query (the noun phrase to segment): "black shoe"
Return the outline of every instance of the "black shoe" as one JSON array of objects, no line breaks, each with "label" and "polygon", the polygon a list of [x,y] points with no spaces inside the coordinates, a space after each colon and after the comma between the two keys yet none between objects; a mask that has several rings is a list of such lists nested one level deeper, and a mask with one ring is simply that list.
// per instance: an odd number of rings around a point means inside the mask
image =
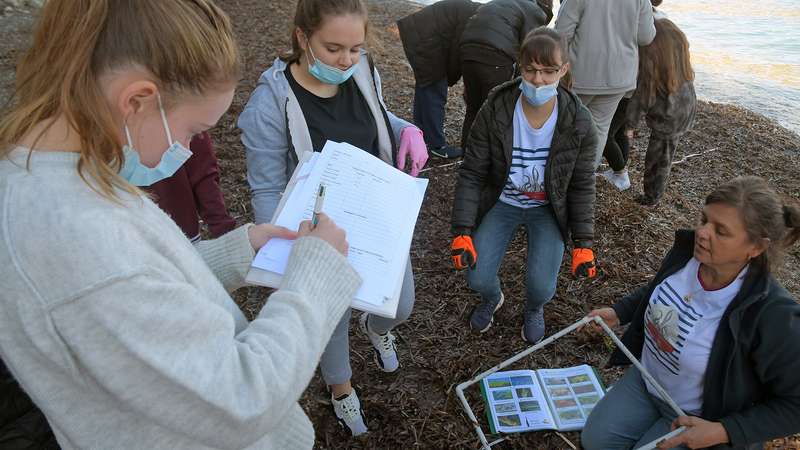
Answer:
[{"label": "black shoe", "polygon": [[458,147],[449,146],[445,145],[445,146],[434,148],[429,148],[429,152],[430,154],[440,158],[449,159],[457,158],[463,156],[463,150]]},{"label": "black shoe", "polygon": [[659,199],[655,199],[651,197],[644,194],[641,194],[636,198],[637,202],[644,206],[649,207],[655,206],[659,201]]}]

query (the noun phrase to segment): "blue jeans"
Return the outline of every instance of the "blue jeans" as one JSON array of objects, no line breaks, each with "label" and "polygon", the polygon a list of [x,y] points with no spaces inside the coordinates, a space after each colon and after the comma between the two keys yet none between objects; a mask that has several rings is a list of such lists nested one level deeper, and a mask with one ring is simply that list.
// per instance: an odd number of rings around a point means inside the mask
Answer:
[{"label": "blue jeans", "polygon": [[[672,421],[677,417],[674,411],[663,401],[649,393],[639,370],[632,366],[595,407],[588,418],[581,435],[581,444],[585,450],[611,450],[634,449],[644,445],[670,432]],[[688,449],[684,445],[676,449]]]},{"label": "blue jeans", "polygon": [[537,310],[550,300],[555,293],[558,273],[563,259],[564,247],[563,239],[551,206],[544,206],[525,209],[506,204],[498,200],[486,215],[473,236],[473,243],[477,252],[477,263],[475,268],[467,271],[467,280],[470,288],[479,293],[484,301],[498,301],[501,291],[500,281],[497,274],[509,243],[519,226],[525,226],[527,233],[527,244],[526,310]]},{"label": "blue jeans", "polygon": [[414,122],[423,132],[424,140],[429,148],[438,148],[446,145],[446,141],[443,129],[445,116],[445,107],[447,99],[448,86],[447,79],[444,78],[424,87],[416,86],[415,91],[413,109]]}]

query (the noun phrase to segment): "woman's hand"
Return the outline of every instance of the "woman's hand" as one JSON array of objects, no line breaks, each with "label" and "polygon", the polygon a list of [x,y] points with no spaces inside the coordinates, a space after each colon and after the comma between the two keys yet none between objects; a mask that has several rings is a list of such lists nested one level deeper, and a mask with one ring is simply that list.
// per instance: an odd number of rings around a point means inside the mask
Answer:
[{"label": "woman's hand", "polygon": [[[614,309],[609,307],[604,308],[596,309],[588,313],[586,317],[591,317],[599,316],[608,326],[612,328],[617,327],[620,323],[618,316]],[[600,325],[593,321],[587,324],[588,330],[595,332],[602,331],[602,329]]]},{"label": "woman's hand", "polygon": [[627,128],[624,133],[627,138],[631,140],[634,139],[634,129],[630,128]]},{"label": "woman's hand", "polygon": [[323,213],[319,213],[317,217],[318,221],[316,226],[312,226],[311,221],[305,221],[300,224],[300,228],[298,232],[298,237],[311,236],[319,238],[325,241],[342,254],[346,256],[348,252],[349,245],[346,239],[346,235],[345,231],[338,227],[329,216]]},{"label": "woman's hand", "polygon": [[261,224],[250,227],[248,231],[248,236],[251,244],[254,250],[257,251],[267,243],[270,239],[275,238],[287,239],[292,240],[297,238],[297,233],[286,228],[272,225],[270,224]]},{"label": "woman's hand", "polygon": [[680,416],[672,422],[672,431],[681,426],[687,427],[686,431],[683,432],[678,435],[659,443],[657,447],[660,449],[668,449],[683,445],[687,446],[692,449],[711,447],[718,444],[729,443],[729,437],[724,427],[721,423],[708,421],[695,416]]},{"label": "woman's hand", "polygon": [[397,168],[404,171],[407,158],[411,160],[410,175],[416,177],[425,165],[428,159],[428,154],[427,147],[424,141],[422,131],[415,127],[407,127],[402,129],[400,137],[400,145],[397,157]]}]

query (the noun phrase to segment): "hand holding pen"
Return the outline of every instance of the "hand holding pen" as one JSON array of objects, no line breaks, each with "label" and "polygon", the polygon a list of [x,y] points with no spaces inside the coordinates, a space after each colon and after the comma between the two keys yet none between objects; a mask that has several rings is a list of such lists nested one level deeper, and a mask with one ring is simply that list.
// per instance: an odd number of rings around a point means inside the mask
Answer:
[{"label": "hand holding pen", "polygon": [[298,237],[309,236],[320,238],[328,243],[341,253],[346,256],[348,252],[349,245],[346,239],[346,235],[345,231],[338,227],[331,218],[322,212],[323,201],[324,197],[324,186],[321,186],[321,196],[319,192],[315,204],[312,220],[301,222],[298,233]]}]

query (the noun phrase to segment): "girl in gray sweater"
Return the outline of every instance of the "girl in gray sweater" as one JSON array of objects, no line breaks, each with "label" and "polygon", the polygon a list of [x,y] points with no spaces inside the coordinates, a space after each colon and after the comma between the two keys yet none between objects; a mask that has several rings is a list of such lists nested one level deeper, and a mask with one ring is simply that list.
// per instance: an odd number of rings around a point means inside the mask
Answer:
[{"label": "girl in gray sweater", "polygon": [[[190,156],[186,147],[191,136],[213,126],[229,105],[241,67],[229,19],[209,0],[178,1],[50,0],[42,10],[32,46],[17,68],[17,89],[12,107],[0,118],[0,337],[0,357],[47,418],[62,448],[233,449],[311,449],[314,438],[313,428],[297,402],[311,378],[324,346],[361,282],[346,260],[347,243],[342,232],[325,216],[313,231],[308,223],[297,233],[267,225],[240,227],[215,240],[191,244],[174,222],[132,184],[153,182],[171,175]],[[275,236],[297,239],[281,286],[253,322],[249,324],[228,293],[241,286],[254,252]]]}]

